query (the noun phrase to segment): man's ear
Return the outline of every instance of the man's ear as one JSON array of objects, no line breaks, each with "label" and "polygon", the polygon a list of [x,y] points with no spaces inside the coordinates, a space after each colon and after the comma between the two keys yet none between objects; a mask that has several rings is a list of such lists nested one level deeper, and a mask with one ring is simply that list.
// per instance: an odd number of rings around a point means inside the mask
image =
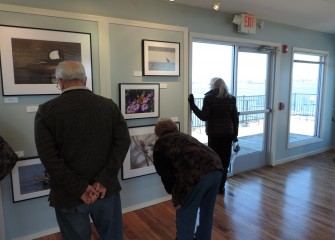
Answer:
[{"label": "man's ear", "polygon": [[61,91],[62,90],[64,89],[64,80],[61,78],[59,78],[58,83]]}]

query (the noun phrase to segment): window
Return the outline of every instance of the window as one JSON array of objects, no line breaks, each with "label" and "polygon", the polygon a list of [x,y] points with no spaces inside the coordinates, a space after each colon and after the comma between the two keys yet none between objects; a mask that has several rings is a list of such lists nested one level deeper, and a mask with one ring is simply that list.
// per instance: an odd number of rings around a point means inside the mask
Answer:
[{"label": "window", "polygon": [[326,54],[324,53],[295,49],[293,53],[293,60],[291,82],[290,107],[289,122],[289,147],[300,145],[313,141],[317,141],[320,137],[320,126],[322,90],[322,85],[324,76],[325,68]]}]

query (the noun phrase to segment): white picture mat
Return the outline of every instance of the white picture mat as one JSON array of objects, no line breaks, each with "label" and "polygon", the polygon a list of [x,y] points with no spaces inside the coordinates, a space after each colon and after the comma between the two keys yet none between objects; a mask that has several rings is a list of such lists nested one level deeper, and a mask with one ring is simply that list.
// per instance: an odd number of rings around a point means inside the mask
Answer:
[{"label": "white picture mat", "polygon": [[[120,84],[120,109],[125,119],[147,118],[154,117],[159,117],[159,107],[160,91],[159,84]],[[137,113],[132,113],[130,114],[126,112],[126,90],[140,90],[143,89],[153,89],[154,91],[154,106],[155,112]]]},{"label": "white picture mat", "polygon": [[[179,76],[180,74],[180,45],[179,43],[169,42],[162,42],[158,41],[144,40],[143,43],[143,71],[144,75],[171,76]],[[150,54],[149,47],[150,47],[170,48],[174,49],[174,58],[170,60],[174,63],[175,70],[174,71],[154,70],[150,70],[149,63],[150,63],[149,59],[153,57]]]}]

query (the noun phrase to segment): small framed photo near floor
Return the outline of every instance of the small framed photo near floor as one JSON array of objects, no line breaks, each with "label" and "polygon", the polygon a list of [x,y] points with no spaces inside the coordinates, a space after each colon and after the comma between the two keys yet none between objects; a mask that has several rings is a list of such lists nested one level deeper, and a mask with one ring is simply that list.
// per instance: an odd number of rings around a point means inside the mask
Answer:
[{"label": "small framed photo near floor", "polygon": [[180,76],[180,43],[174,42],[170,42],[147,40],[142,40],[142,71],[144,76]]},{"label": "small framed photo near floor", "polygon": [[120,109],[125,119],[151,118],[155,117],[159,117],[159,111],[160,111],[159,107],[160,103],[159,104],[160,96],[160,89],[159,84],[151,84],[142,83],[138,84],[119,84],[119,91]]},{"label": "small framed photo near floor", "polygon": [[57,80],[55,77],[55,69],[60,62],[67,60],[72,60],[81,62],[84,66],[87,77],[86,86],[92,90],[92,75],[91,52],[91,37],[90,33],[73,32],[43,29],[28,28],[11,26],[0,26],[0,46],[1,68],[2,90],[4,96],[33,95],[56,95],[62,93],[57,87]]},{"label": "small framed photo near floor", "polygon": [[49,177],[45,170],[45,169],[38,157],[30,157],[32,158],[27,158],[19,160],[14,167],[11,172],[12,183],[13,195],[13,201],[16,202],[45,196],[49,195],[50,191],[49,181]]}]

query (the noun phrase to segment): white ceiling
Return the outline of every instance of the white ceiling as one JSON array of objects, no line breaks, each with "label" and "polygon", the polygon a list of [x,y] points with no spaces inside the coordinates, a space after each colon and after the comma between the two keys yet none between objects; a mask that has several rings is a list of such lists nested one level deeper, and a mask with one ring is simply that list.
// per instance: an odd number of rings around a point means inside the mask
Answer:
[{"label": "white ceiling", "polygon": [[216,0],[175,0],[175,4],[183,4],[210,9],[215,1],[220,2],[221,6],[220,11],[231,14],[246,13],[253,15],[258,19],[261,19],[274,22],[286,24],[318,31],[331,33],[335,34],[335,0]]}]

